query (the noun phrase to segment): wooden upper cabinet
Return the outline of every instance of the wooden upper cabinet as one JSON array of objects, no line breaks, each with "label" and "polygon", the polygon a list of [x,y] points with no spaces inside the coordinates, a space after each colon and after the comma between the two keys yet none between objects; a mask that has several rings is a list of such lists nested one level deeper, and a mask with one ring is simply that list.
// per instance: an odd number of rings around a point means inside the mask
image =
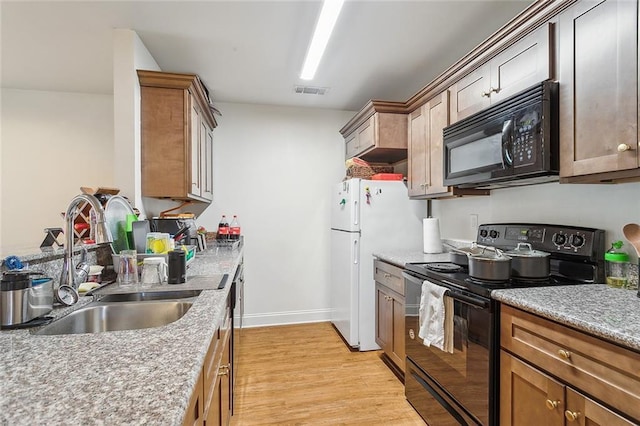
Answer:
[{"label": "wooden upper cabinet", "polygon": [[582,177],[563,181],[591,182],[640,177],[638,147],[638,5],[637,1],[608,0],[598,2],[582,0],[559,16],[560,148],[560,178]]},{"label": "wooden upper cabinet", "polygon": [[429,197],[446,196],[450,195],[450,188],[443,185],[443,130],[449,123],[448,96],[448,91],[445,91],[416,110],[408,115],[409,149],[409,177],[408,186],[409,196],[422,198]]},{"label": "wooden upper cabinet", "polygon": [[407,158],[407,123],[404,108],[402,103],[380,101],[371,101],[339,131],[345,139],[345,158],[359,157],[366,161],[376,163],[394,163]]},{"label": "wooden upper cabinet", "polygon": [[195,74],[180,74],[138,70],[138,76],[141,88],[142,169],[142,195],[148,197],[211,202],[213,195],[213,139],[212,132],[217,123],[209,107],[209,102],[206,90]]},{"label": "wooden upper cabinet", "polygon": [[490,193],[485,190],[461,189],[444,185],[443,129],[449,124],[449,92],[445,91],[416,110],[407,115],[408,125],[408,143],[409,153],[408,170],[409,174],[407,183],[409,196],[417,198],[435,198],[464,195],[484,195]]},{"label": "wooden upper cabinet", "polygon": [[451,123],[456,122],[535,84],[553,77],[552,44],[554,27],[552,23],[547,23],[530,33],[459,80],[451,86]]}]

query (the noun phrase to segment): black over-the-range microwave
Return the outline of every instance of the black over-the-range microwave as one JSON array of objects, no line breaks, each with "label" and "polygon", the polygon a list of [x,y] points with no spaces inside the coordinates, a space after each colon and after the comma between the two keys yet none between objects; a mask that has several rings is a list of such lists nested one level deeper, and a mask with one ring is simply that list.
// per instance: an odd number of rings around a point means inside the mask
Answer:
[{"label": "black over-the-range microwave", "polygon": [[559,172],[558,82],[546,81],[529,88],[458,122],[444,129],[444,185],[467,188],[496,188],[557,181]]}]

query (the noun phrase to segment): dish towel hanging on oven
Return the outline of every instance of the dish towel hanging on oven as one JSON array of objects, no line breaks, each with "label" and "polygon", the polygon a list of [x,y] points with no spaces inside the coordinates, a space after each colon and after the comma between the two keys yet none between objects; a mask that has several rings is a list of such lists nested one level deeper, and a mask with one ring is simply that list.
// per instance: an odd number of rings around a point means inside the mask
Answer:
[{"label": "dish towel hanging on oven", "polygon": [[453,321],[453,300],[449,297],[445,295],[447,289],[427,281],[423,281],[419,315],[419,337],[422,338],[425,346],[433,346],[445,352],[453,353],[453,337],[454,332]]}]

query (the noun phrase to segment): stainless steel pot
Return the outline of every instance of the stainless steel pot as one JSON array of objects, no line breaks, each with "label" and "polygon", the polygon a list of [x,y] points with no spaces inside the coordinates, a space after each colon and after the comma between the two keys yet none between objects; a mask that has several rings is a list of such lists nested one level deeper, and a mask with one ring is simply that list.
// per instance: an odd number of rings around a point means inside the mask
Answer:
[{"label": "stainless steel pot", "polygon": [[464,266],[468,266],[468,254],[479,254],[483,252],[483,248],[477,246],[475,242],[468,247],[456,247],[446,243],[442,243],[450,249],[449,254],[450,262],[459,265]]},{"label": "stainless steel pot", "polygon": [[468,254],[469,275],[474,278],[482,280],[501,281],[505,281],[509,279],[511,275],[511,258],[497,249],[489,248],[485,248],[481,254]]},{"label": "stainless steel pot", "polygon": [[516,248],[505,253],[512,258],[512,274],[515,277],[530,278],[547,278],[550,274],[550,253],[532,249],[531,243],[518,243]]}]

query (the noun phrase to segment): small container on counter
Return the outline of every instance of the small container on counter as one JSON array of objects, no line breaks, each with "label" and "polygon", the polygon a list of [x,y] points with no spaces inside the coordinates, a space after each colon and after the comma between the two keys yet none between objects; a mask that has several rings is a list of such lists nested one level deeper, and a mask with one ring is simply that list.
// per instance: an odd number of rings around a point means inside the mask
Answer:
[{"label": "small container on counter", "polygon": [[167,280],[168,284],[181,284],[186,282],[186,255],[185,251],[181,250],[175,250],[168,253],[168,278]]},{"label": "small container on counter", "polygon": [[606,284],[615,288],[629,288],[629,261],[630,259],[628,253],[622,250],[623,242],[621,241],[612,242],[612,246],[605,254],[605,270]]}]

